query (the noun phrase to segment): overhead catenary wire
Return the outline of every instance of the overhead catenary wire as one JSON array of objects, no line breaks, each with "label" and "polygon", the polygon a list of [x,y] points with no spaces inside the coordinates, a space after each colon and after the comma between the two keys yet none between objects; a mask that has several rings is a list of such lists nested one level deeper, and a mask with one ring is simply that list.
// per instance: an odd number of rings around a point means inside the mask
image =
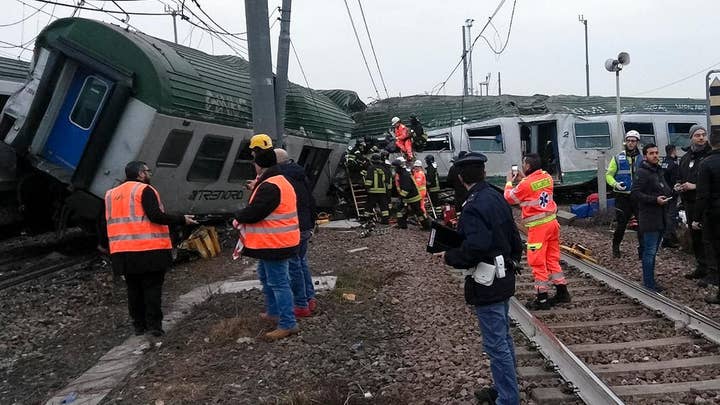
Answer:
[{"label": "overhead catenary wire", "polygon": [[[497,13],[499,12],[506,0],[501,0],[496,8],[472,43],[467,53],[464,51],[459,60],[445,80],[441,82],[434,86],[431,90],[431,95],[434,90],[433,89],[437,88],[437,95],[443,89],[449,80],[454,74],[462,63],[468,53],[471,52],[477,40],[481,37],[483,33]],[[513,8],[514,11],[515,4]]]},{"label": "overhead catenary wire", "polygon": [[19,24],[24,23],[24,22],[42,11],[48,4],[43,4],[41,8],[37,9],[36,10],[36,11],[32,13],[18,21],[11,23],[4,24],[0,24],[0,28],[13,26]]},{"label": "overhead catenary wire", "polygon": [[347,0],[343,0],[345,4],[351,24],[351,25],[357,41],[362,57],[367,70],[373,87],[379,100],[381,98],[376,84],[371,71],[368,63],[358,34],[355,26],[354,22]]},{"label": "overhead catenary wire", "polygon": [[389,94],[384,79],[378,60],[370,32],[368,26],[362,5],[361,0],[358,0],[358,2],[361,13],[366,31],[374,58],[385,94],[389,99]]},{"label": "overhead catenary wire", "polygon": [[77,10],[83,10],[98,11],[103,12],[109,14],[124,14],[140,16],[165,16],[169,15],[168,13],[146,12],[130,12],[111,10],[106,10],[93,5],[87,2],[83,3],[94,7],[86,7],[84,6],[46,0],[35,0],[35,1],[47,4],[51,4],[59,6],[74,8]]},{"label": "overhead catenary wire", "polygon": [[705,73],[709,70],[719,65],[720,65],[720,61],[719,61],[700,70],[676,80],[661,86],[648,90],[633,94],[632,96],[637,96],[646,94],[650,93],[670,87],[674,85],[690,79],[698,75]]}]

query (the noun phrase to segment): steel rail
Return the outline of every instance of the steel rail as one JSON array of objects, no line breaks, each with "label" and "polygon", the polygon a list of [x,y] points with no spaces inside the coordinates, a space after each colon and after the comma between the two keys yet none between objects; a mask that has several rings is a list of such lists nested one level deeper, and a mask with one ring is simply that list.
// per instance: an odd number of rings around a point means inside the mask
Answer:
[{"label": "steel rail", "polygon": [[576,393],[587,404],[592,405],[625,404],[622,400],[581,360],[564,344],[558,339],[548,326],[529,312],[515,297],[510,299],[509,314],[518,324],[525,336],[536,344],[545,357],[554,363],[557,371],[565,380],[570,382],[578,389]]},{"label": "steel rail", "polygon": [[47,266],[34,270],[28,272],[24,272],[18,276],[10,275],[0,278],[0,291],[14,286],[43,276],[52,273],[67,269],[73,270],[92,263],[95,259],[95,257],[89,256],[84,256],[86,257],[74,258],[53,263]]},{"label": "steel rail", "polygon": [[612,288],[619,290],[628,297],[636,299],[644,306],[662,313],[668,318],[702,334],[707,339],[720,345],[720,323],[693,309],[647,289],[637,283],[626,280],[621,276],[601,266],[586,262],[564,253],[560,256],[569,265],[574,266],[579,270],[605,283]]}]

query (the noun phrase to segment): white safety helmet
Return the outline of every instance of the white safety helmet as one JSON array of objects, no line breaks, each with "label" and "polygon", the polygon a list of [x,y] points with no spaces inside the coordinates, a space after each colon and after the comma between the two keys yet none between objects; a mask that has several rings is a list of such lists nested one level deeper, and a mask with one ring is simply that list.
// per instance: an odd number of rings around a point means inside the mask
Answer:
[{"label": "white safety helmet", "polygon": [[400,120],[400,118],[396,116],[391,119],[391,124],[393,125],[397,124]]},{"label": "white safety helmet", "polygon": [[625,139],[626,142],[628,139],[629,138],[635,138],[638,142],[640,139],[640,135],[638,131],[636,130],[631,130],[627,132],[624,139]]},{"label": "white safety helmet", "polygon": [[420,160],[416,160],[413,165],[415,167],[422,167],[422,162]]}]

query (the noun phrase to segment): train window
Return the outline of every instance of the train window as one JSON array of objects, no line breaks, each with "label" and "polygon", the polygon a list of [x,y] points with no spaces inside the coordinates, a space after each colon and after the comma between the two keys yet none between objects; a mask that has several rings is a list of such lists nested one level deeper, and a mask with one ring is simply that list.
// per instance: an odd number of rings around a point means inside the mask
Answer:
[{"label": "train window", "polygon": [[500,126],[491,126],[493,127],[475,128],[465,130],[469,139],[469,147],[471,151],[488,152],[504,152],[504,148],[502,132]]},{"label": "train window", "polygon": [[85,130],[89,129],[93,124],[99,112],[103,101],[108,91],[108,85],[95,76],[90,76],[86,78],[70,115],[70,122]]},{"label": "train window", "polygon": [[689,131],[692,126],[697,124],[695,123],[668,123],[668,138],[669,144],[675,145],[677,148],[686,147],[690,145]]},{"label": "train window", "polygon": [[192,165],[187,176],[188,181],[208,182],[217,180],[221,173],[225,161],[232,143],[232,138],[207,135],[203,140],[198,150]]},{"label": "train window", "polygon": [[631,130],[637,130],[640,134],[640,144],[644,145],[652,143],[653,144],[657,144],[655,135],[654,126],[652,122],[623,122],[624,128],[626,133]]},{"label": "train window", "polygon": [[327,161],[332,151],[331,149],[320,148],[308,146],[304,146],[298,160],[298,164],[304,167],[306,175],[309,181],[311,189],[313,190],[324,168],[326,167]]},{"label": "train window", "polygon": [[574,124],[575,130],[575,144],[578,149],[582,149],[611,148],[611,141],[609,125],[607,122],[577,122]]},{"label": "train window", "polygon": [[181,163],[193,134],[191,131],[177,130],[174,129],[170,131],[156,162],[156,166],[172,167],[176,167]]},{"label": "train window", "polygon": [[246,180],[253,179],[256,177],[256,172],[253,163],[253,158],[249,146],[249,140],[243,140],[239,147],[237,155],[233,164],[230,174],[228,178],[228,182],[235,183],[242,182]]},{"label": "train window", "polygon": [[441,135],[434,135],[428,138],[427,142],[423,150],[426,151],[451,151],[452,149],[449,134],[443,134]]}]

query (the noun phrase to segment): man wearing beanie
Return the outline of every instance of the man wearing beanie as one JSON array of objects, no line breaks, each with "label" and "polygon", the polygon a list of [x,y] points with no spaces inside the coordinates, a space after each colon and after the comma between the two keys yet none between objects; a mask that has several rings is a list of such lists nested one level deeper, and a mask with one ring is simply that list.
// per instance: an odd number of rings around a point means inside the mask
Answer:
[{"label": "man wearing beanie", "polygon": [[266,339],[272,341],[287,337],[299,331],[293,310],[293,295],[290,287],[289,268],[289,259],[297,255],[300,239],[299,221],[297,213],[296,196],[292,186],[278,168],[276,156],[271,144],[253,148],[256,136],[250,141],[254,156],[254,163],[258,176],[247,206],[235,214],[236,227],[240,229],[243,244],[242,255],[258,259],[258,276],[263,286],[266,311],[260,314],[261,318],[277,324],[277,328],[264,335]]},{"label": "man wearing beanie", "polygon": [[686,274],[685,278],[694,279],[701,279],[712,273],[709,271],[716,266],[712,256],[706,253],[710,248],[708,241],[704,240],[702,229],[695,229],[690,225],[694,222],[702,223],[696,209],[696,186],[700,164],[710,152],[711,148],[707,141],[707,131],[702,125],[694,125],[689,129],[690,145],[685,154],[680,160],[679,183],[675,188],[681,195],[682,202],[685,208],[687,223],[690,229],[693,250],[696,260],[696,268],[692,273]]}]

